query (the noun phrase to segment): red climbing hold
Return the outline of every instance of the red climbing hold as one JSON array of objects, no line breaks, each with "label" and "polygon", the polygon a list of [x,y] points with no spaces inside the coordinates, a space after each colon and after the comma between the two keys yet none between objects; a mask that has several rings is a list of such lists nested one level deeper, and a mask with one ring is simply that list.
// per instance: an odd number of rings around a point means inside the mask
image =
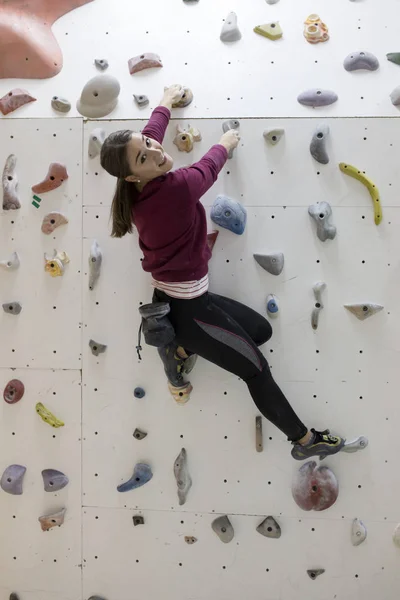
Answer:
[{"label": "red climbing hold", "polygon": [[3,393],[3,397],[6,403],[10,404],[14,404],[21,400],[24,394],[25,389],[23,384],[20,380],[14,379],[9,382],[6,386]]},{"label": "red climbing hold", "polygon": [[317,466],[316,461],[309,461],[302,466],[297,473],[293,481],[292,488],[292,494],[295,501],[299,507],[306,511],[314,510],[319,511],[325,510],[332,506],[336,501],[338,496],[339,490],[338,482],[333,472],[326,466]]},{"label": "red climbing hold", "polygon": [[32,186],[32,191],[36,193],[43,193],[51,191],[61,186],[64,180],[68,179],[68,174],[65,166],[59,163],[51,163],[47,174],[44,180],[38,184]]}]

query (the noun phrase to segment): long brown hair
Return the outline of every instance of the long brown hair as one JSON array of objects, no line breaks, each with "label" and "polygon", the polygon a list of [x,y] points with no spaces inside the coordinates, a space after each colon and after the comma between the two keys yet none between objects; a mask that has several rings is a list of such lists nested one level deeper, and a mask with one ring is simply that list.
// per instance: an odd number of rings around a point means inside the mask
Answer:
[{"label": "long brown hair", "polygon": [[129,130],[121,130],[113,133],[108,136],[102,145],[100,157],[101,166],[111,175],[118,178],[111,208],[112,230],[111,237],[120,238],[133,231],[132,212],[132,208],[137,191],[134,183],[129,182],[124,179],[128,176],[132,175],[127,156],[126,146],[131,139],[133,131]]}]

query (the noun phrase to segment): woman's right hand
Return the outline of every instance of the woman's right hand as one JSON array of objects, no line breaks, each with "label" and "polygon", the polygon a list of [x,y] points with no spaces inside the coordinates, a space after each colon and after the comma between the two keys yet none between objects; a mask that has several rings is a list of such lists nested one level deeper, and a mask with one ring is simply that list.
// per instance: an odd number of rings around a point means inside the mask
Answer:
[{"label": "woman's right hand", "polygon": [[235,149],[238,145],[240,141],[240,136],[238,131],[233,129],[232,129],[223,134],[223,135],[220,140],[220,145],[224,146],[228,152]]}]

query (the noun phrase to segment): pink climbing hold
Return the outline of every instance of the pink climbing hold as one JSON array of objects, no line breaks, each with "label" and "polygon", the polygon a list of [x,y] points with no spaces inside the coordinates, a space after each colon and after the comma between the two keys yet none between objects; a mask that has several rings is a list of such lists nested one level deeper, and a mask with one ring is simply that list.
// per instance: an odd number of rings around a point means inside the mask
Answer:
[{"label": "pink climbing hold", "polygon": [[316,461],[309,461],[302,466],[297,473],[293,481],[292,488],[292,494],[295,501],[299,507],[306,511],[314,510],[319,511],[325,510],[332,506],[336,501],[338,496],[339,490],[338,482],[334,473],[326,466],[317,466]]},{"label": "pink climbing hold", "polygon": [[22,399],[25,390],[24,385],[20,380],[16,379],[9,381],[4,390],[3,395],[4,401],[9,404],[14,404],[18,402]]},{"label": "pink climbing hold", "polygon": [[43,193],[51,191],[61,186],[64,180],[68,179],[68,174],[65,165],[58,163],[51,163],[47,174],[44,180],[36,185],[32,186],[32,191],[36,193]]},{"label": "pink climbing hold", "polygon": [[19,88],[15,88],[8,93],[0,99],[0,110],[3,115],[7,115],[26,104],[36,101],[36,98],[30,95],[28,91]]},{"label": "pink climbing hold", "polygon": [[153,53],[145,53],[143,54],[129,59],[128,63],[130,74],[134,74],[148,68],[159,68],[163,67],[161,59],[157,54]]}]

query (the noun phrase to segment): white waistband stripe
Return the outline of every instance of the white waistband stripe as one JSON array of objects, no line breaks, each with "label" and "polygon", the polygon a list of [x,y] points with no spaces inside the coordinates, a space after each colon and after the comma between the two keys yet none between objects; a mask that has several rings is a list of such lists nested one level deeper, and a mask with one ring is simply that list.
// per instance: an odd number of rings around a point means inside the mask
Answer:
[{"label": "white waistband stripe", "polygon": [[209,285],[208,273],[200,280],[196,280],[184,282],[161,282],[153,279],[152,286],[170,296],[175,298],[190,299],[198,297],[205,293],[208,289]]}]

